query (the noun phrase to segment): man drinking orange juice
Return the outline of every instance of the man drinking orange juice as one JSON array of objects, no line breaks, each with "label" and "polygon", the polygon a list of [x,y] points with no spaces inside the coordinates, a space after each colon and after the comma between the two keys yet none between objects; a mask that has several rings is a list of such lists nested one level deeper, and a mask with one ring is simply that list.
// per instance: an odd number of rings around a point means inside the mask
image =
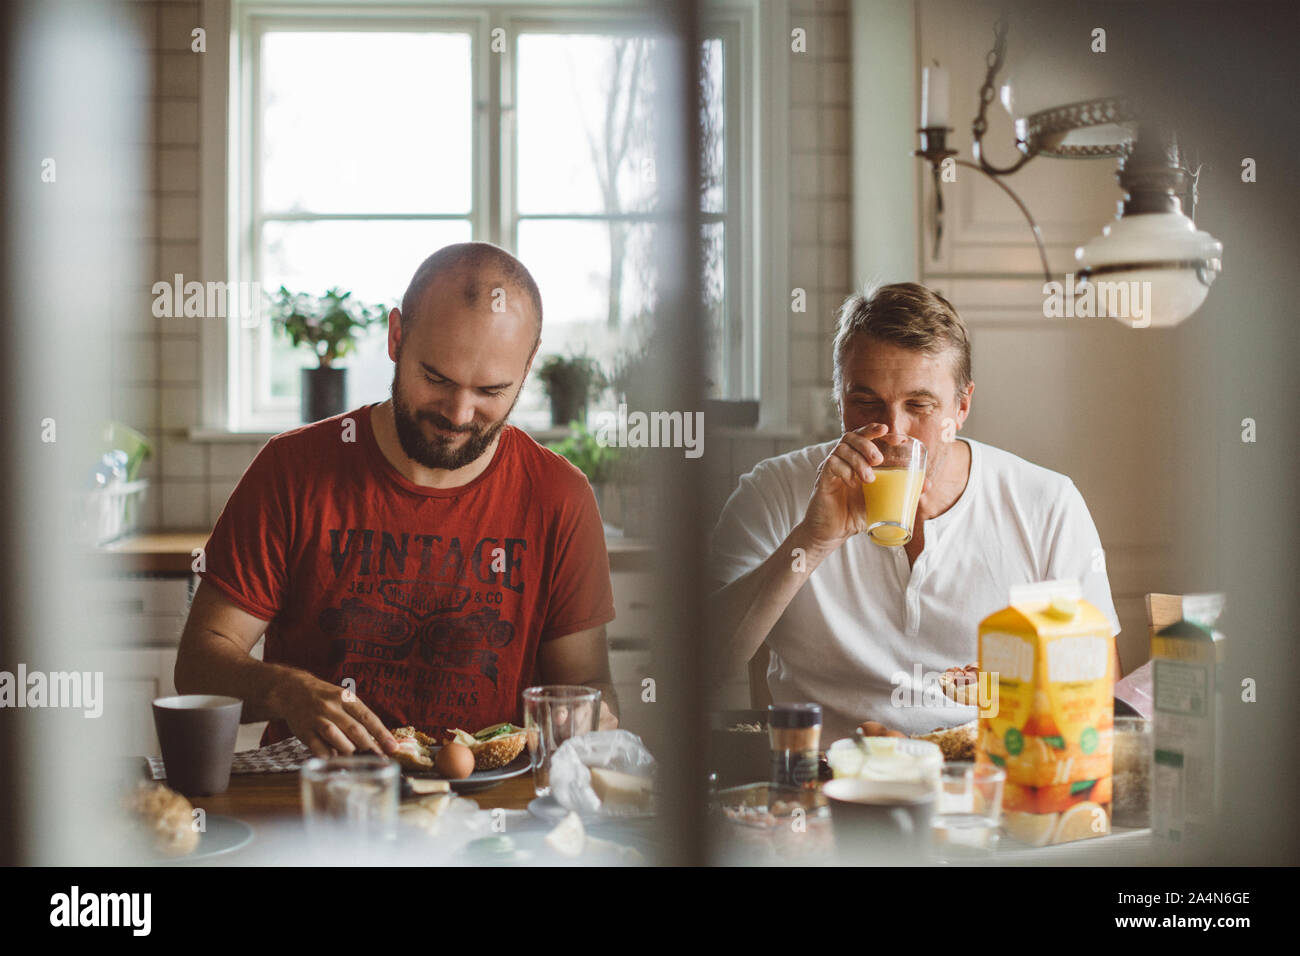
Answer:
[{"label": "man drinking orange juice", "polygon": [[[914,735],[974,720],[976,707],[945,703],[915,684],[917,673],[935,675],[975,660],[978,623],[1005,605],[1011,585],[1073,577],[1119,633],[1097,531],[1082,497],[1070,479],[992,446],[957,436],[970,412],[974,388],[969,337],[964,322],[947,299],[915,283],[901,283],[848,297],[841,309],[834,345],[834,385],[843,426],[843,437],[761,462],[743,478],[724,508],[713,535],[714,621],[720,670],[742,667],[766,644],[770,652],[766,681],[775,701],[815,701],[823,706],[824,734],[840,737],[867,720]],[[903,445],[911,449],[904,471],[893,457]]]}]

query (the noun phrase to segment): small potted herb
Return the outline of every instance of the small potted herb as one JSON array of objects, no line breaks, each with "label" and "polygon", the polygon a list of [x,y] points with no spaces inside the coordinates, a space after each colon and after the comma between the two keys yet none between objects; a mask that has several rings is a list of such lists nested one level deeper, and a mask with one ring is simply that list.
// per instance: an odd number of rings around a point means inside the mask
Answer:
[{"label": "small potted herb", "polygon": [[271,302],[271,316],[275,324],[290,340],[294,347],[309,347],[318,360],[318,367],[302,369],[302,417],[305,422],[317,421],[346,411],[346,369],[337,367],[333,363],[354,351],[360,334],[383,320],[388,311],[385,306],[364,304],[352,298],[351,292],[334,287],[319,297],[301,293],[292,293],[283,285]]},{"label": "small potted herb", "polygon": [[536,372],[550,400],[552,425],[557,428],[571,421],[585,422],[589,400],[599,395],[608,385],[606,378],[596,360],[584,355],[548,355],[542,362]]}]

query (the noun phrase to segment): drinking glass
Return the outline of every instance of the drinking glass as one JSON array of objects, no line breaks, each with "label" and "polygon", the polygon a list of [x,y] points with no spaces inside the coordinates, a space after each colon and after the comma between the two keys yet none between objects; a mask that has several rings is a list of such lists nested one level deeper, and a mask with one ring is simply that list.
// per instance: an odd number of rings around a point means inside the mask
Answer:
[{"label": "drinking glass", "polygon": [[895,547],[907,544],[912,538],[916,510],[925,480],[927,454],[925,446],[919,440],[903,435],[890,433],[873,440],[885,459],[882,463],[872,467],[874,481],[862,484],[866,512],[867,534],[870,540],[883,547]]},{"label": "drinking glass", "polygon": [[1135,716],[1114,717],[1113,785],[1112,825],[1124,827],[1150,827],[1151,786],[1153,751],[1153,725],[1151,720]]},{"label": "drinking glass", "polygon": [[551,789],[549,780],[550,762],[556,749],[567,739],[597,730],[601,695],[600,691],[589,687],[574,685],[533,686],[523,691],[525,726],[536,795],[540,797],[549,796]]},{"label": "drinking glass", "polygon": [[400,768],[396,762],[376,755],[350,755],[309,759],[302,767],[300,781],[305,825],[310,835],[359,840],[365,842],[375,839],[390,839],[396,837],[400,787]]},{"label": "drinking glass", "polygon": [[934,821],[934,833],[937,850],[942,857],[957,857],[986,854],[997,846],[1003,791],[1006,775],[1004,770],[992,764],[963,761],[946,761],[940,771],[939,801]]}]

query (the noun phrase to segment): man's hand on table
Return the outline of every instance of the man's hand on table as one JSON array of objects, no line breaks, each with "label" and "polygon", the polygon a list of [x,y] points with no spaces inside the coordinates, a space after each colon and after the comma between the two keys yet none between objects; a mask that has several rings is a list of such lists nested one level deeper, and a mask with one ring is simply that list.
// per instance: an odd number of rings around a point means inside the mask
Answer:
[{"label": "man's hand on table", "polygon": [[316,756],[327,757],[336,753],[347,755],[359,751],[371,751],[382,756],[397,750],[397,742],[378,717],[352,693],[339,686],[322,680],[306,672],[296,671],[284,677],[278,691],[280,714],[291,730]]}]

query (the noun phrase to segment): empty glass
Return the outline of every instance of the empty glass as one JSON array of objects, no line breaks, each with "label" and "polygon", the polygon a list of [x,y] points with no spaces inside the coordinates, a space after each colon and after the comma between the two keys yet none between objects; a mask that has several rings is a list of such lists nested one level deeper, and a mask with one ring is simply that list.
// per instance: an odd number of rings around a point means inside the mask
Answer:
[{"label": "empty glass", "polygon": [[1150,814],[1153,749],[1153,724],[1149,719],[1133,716],[1114,717],[1113,793],[1112,822],[1117,827],[1146,827],[1151,825]]},{"label": "empty glass", "polygon": [[315,837],[369,841],[373,839],[390,839],[396,837],[400,787],[400,770],[398,764],[384,757],[373,755],[351,755],[309,759],[303,766],[300,777],[304,819],[309,834]]},{"label": "empty glass", "polygon": [[525,726],[536,795],[540,797],[548,796],[551,790],[549,778],[550,762],[555,751],[566,739],[594,731],[598,728],[601,694],[599,690],[579,685],[553,685],[527,688],[523,693]]},{"label": "empty glass", "polygon": [[986,854],[997,846],[1004,784],[1006,775],[1004,770],[992,764],[963,761],[944,762],[940,772],[939,801],[933,823],[937,851],[943,859]]}]

